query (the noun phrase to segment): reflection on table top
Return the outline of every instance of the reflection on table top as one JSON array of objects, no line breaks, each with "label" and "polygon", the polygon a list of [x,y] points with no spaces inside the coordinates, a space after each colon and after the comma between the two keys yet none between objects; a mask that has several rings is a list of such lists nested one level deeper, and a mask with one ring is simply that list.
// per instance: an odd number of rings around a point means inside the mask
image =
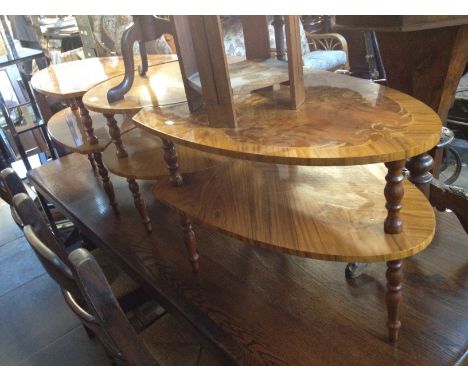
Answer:
[{"label": "reflection on table top", "polygon": [[[53,95],[65,98],[71,98],[81,96],[92,87],[124,72],[124,63],[122,57],[110,57],[92,58],[68,62],[56,65],[52,65],[34,74],[31,81],[32,85],[36,91],[46,95]],[[148,55],[149,65],[160,64],[158,63],[173,61],[177,59],[177,55]],[[140,55],[134,57],[136,66],[141,62]]]},{"label": "reflection on table top", "polygon": [[440,137],[441,121],[433,110],[416,99],[395,90],[358,78],[320,71],[308,71],[304,76],[306,92],[306,102],[297,110],[291,110],[289,88],[284,86],[279,89],[263,89],[238,99],[235,104],[237,120],[237,128],[209,125],[207,116],[203,109],[191,114],[187,105],[182,104],[164,108],[145,108],[134,116],[134,122],[160,136],[197,149],[238,158],[266,162],[302,165],[348,165],[392,161],[407,158],[429,150],[437,144]]}]

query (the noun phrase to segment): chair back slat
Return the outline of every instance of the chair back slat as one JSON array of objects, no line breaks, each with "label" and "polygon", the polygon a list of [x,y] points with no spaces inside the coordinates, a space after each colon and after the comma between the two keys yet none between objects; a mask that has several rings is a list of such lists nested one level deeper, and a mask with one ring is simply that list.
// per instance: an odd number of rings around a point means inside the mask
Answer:
[{"label": "chair back slat", "polygon": [[122,310],[111,289],[100,267],[92,255],[84,249],[77,249],[70,254],[69,259],[75,274],[76,280],[86,301],[88,306],[100,324],[102,328],[117,351],[117,357],[122,364],[133,365],[158,365],[151,354],[135,331]]},{"label": "chair back slat", "polygon": [[55,239],[36,206],[30,197],[23,192],[13,196],[13,206],[24,225],[23,232],[28,242],[31,246],[47,272],[62,288],[69,291],[74,296],[79,299],[81,295],[80,290],[74,280],[71,270],[64,261],[67,257],[66,251],[59,242]]}]

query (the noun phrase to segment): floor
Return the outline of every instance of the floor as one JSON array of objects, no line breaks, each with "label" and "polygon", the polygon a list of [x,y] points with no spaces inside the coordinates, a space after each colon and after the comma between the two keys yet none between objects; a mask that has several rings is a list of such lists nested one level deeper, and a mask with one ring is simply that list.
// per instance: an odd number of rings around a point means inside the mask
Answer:
[{"label": "floor", "polygon": [[19,229],[12,220],[9,206],[0,199],[0,323],[0,365],[110,365],[109,359],[98,341],[89,339],[81,324],[65,303],[59,288],[46,273]]},{"label": "floor", "polygon": [[[85,365],[92,366],[112,364],[98,340],[89,338],[80,322],[67,306],[58,287],[48,275],[11,217],[10,207],[0,198],[0,365]],[[158,361],[162,364],[171,365],[185,365],[212,364],[217,362],[191,338],[186,336],[180,326],[167,312],[151,326],[151,343],[156,339],[155,347]]]}]

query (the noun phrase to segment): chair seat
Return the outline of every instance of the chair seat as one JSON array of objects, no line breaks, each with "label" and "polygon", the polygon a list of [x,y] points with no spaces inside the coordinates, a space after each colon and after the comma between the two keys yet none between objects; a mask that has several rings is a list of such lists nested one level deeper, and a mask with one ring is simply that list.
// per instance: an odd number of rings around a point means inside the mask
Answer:
[{"label": "chair seat", "polygon": [[139,286],[134,280],[114,263],[112,261],[101,249],[94,249],[92,253],[102,270],[116,298],[118,299],[127,295],[137,290]]},{"label": "chair seat", "polygon": [[311,51],[303,56],[304,66],[316,69],[323,70],[333,70],[345,65],[346,63],[346,53],[341,50],[319,50],[315,51]]},{"label": "chair seat", "polygon": [[139,334],[140,336],[151,353],[157,362],[164,366],[183,366],[181,365],[192,366],[201,365],[210,366],[221,365],[216,358],[209,350],[201,346],[195,337],[188,329],[183,326],[174,318],[168,314],[166,314]]}]

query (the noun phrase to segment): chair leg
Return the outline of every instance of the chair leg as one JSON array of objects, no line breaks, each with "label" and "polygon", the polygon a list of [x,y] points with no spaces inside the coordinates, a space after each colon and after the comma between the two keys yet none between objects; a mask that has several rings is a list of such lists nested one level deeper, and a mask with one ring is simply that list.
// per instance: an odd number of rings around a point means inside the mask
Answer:
[{"label": "chair leg", "polygon": [[108,171],[105,167],[102,161],[102,154],[99,152],[97,152],[93,154],[94,156],[94,160],[98,168],[98,170],[102,180],[104,189],[109,198],[110,204],[116,214],[118,213],[117,203],[115,199],[115,195],[113,185],[109,178]]},{"label": "chair leg", "polygon": [[387,262],[387,270],[386,274],[387,284],[387,289],[385,297],[387,308],[388,319],[387,321],[388,333],[390,342],[394,343],[398,340],[398,336],[401,323],[398,316],[402,293],[401,294],[403,276],[401,260]]},{"label": "chair leg", "polygon": [[189,259],[191,263],[193,272],[196,276],[199,272],[199,259],[200,257],[197,251],[197,246],[195,234],[192,225],[190,221],[184,214],[180,214],[180,220],[184,235],[184,241],[189,255]]},{"label": "chair leg", "polygon": [[133,179],[129,178],[127,181],[129,185],[129,188],[132,193],[134,200],[134,204],[141,217],[146,230],[150,234],[152,231],[151,219],[149,217],[146,205],[140,194],[139,189],[138,183]]},{"label": "chair leg", "polygon": [[91,165],[93,172],[96,172],[97,170],[95,161],[93,157],[93,154],[88,154],[88,159]]}]

